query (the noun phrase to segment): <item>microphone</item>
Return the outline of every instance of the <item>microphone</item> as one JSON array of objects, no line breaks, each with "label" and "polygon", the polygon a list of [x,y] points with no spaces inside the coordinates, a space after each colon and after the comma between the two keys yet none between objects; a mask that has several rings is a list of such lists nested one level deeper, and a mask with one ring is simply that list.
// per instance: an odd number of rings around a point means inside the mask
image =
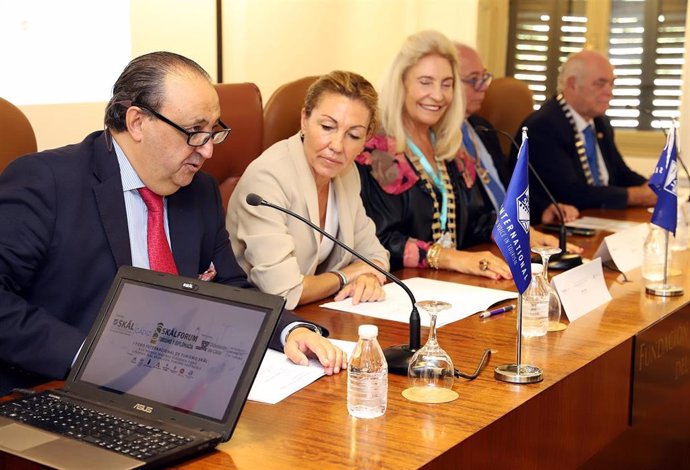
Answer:
[{"label": "microphone", "polygon": [[[582,260],[579,255],[566,252],[566,240],[567,234],[564,216],[560,207],[557,201],[532,165],[528,159],[528,165],[531,172],[547,196],[550,201],[556,208],[559,218],[559,245],[561,253],[551,256],[548,264],[549,269],[562,270],[567,270],[582,264]],[[507,132],[499,129],[478,125],[475,130],[483,132],[492,132],[500,134],[508,138],[516,150],[519,152],[519,147],[513,136]]]},{"label": "microphone", "polygon": [[421,347],[420,334],[420,316],[417,309],[415,297],[409,288],[398,278],[363,256],[314,224],[309,220],[290,210],[273,204],[265,200],[260,196],[254,193],[249,193],[246,198],[247,205],[256,206],[266,206],[282,212],[301,221],[345,250],[370,266],[382,274],[388,279],[402,288],[408,296],[412,304],[412,309],[409,320],[409,344],[393,346],[385,349],[384,354],[388,364],[389,372],[400,375],[407,375],[409,362],[412,356]]},{"label": "microphone", "polygon": [[[625,108],[631,110],[638,110],[644,114],[645,114],[652,118],[656,118],[651,110],[641,107],[635,107],[631,105],[625,105]],[[682,167],[686,175],[688,182],[690,188],[690,173],[681,156],[679,151],[677,155],[677,160]],[[676,118],[671,118],[674,123],[676,122]],[[688,195],[688,202],[690,202],[690,195]],[[663,130],[665,128],[660,128]]]}]

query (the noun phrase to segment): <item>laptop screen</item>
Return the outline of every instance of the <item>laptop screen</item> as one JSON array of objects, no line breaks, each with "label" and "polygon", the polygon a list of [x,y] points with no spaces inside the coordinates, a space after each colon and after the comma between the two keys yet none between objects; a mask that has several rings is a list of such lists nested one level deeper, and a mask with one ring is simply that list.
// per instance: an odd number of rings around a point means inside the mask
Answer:
[{"label": "laptop screen", "polygon": [[169,289],[164,287],[127,281],[120,284],[102,327],[81,370],[79,380],[116,393],[133,395],[164,404],[186,413],[192,413],[217,420],[223,419],[269,309]]}]

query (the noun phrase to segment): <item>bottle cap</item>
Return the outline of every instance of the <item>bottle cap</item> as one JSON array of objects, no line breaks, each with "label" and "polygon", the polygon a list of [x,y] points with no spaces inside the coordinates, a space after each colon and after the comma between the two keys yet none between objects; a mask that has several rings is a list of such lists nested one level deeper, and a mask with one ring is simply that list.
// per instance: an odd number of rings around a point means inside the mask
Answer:
[{"label": "bottle cap", "polygon": [[543,271],[543,265],[538,263],[531,263],[531,270],[532,274],[541,274]]},{"label": "bottle cap", "polygon": [[358,327],[358,333],[360,338],[365,339],[372,339],[377,337],[378,333],[378,327],[375,325],[365,324]]}]

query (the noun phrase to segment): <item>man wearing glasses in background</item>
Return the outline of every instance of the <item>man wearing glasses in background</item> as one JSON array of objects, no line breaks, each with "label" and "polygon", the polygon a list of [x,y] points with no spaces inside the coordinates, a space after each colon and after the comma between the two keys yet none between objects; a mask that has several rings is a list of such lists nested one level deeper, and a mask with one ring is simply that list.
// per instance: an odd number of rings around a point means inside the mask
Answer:
[{"label": "man wearing glasses in background", "polygon": [[[613,128],[605,114],[612,96],[615,78],[613,68],[606,57],[597,52],[587,50],[570,55],[561,68],[558,79],[558,95],[547,101],[522,124],[528,127],[530,158],[532,164],[557,199],[576,206],[580,209],[593,208],[622,209],[629,206],[653,206],[657,198],[648,186],[645,178],[631,170],[625,163],[615,144]],[[540,191],[534,184],[531,188]]]},{"label": "man wearing glasses in background", "polygon": [[[52,379],[64,378],[95,318],[119,266],[130,265],[237,286],[249,286],[230,249],[223,208],[217,184],[209,175],[199,172],[205,160],[211,158],[214,145],[222,143],[231,131],[220,120],[219,99],[207,73],[195,62],[173,53],[156,52],[133,59],[117,80],[105,114],[105,131],[91,133],[82,143],[18,158],[0,176],[0,366],[0,395],[16,387],[27,387]],[[271,346],[279,348],[284,341],[286,355],[299,364],[307,360],[303,352],[310,351],[317,355],[328,373],[337,372],[345,365],[344,355],[318,334],[318,327],[297,320],[292,314],[284,314]]]},{"label": "man wearing glasses in background", "polygon": [[[480,178],[497,212],[499,211],[511,176],[511,171],[508,163],[507,156],[503,155],[498,139],[498,134],[490,122],[475,114],[480,109],[493,76],[488,72],[476,50],[464,44],[455,43],[460,63],[460,71],[466,108],[466,117],[463,123],[463,151],[468,152],[475,160],[479,159],[481,163],[479,170],[484,173]],[[546,198],[534,198],[532,189],[530,190],[533,224],[550,224],[559,222],[559,215],[554,205]],[[565,204],[560,204],[566,222],[574,220],[579,216],[579,211],[573,206]]]}]

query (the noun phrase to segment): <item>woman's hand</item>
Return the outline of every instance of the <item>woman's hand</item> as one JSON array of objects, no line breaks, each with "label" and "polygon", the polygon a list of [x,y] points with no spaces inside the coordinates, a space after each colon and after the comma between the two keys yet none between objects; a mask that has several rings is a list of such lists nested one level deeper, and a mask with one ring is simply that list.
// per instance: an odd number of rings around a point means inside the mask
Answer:
[{"label": "woman's hand", "polygon": [[505,279],[512,279],[512,275],[505,261],[488,251],[475,252],[461,251],[453,249],[442,249],[439,260],[439,267],[441,268],[454,270],[463,273],[481,276],[496,280]]},{"label": "woman's hand", "polygon": [[[531,228],[530,231],[530,243],[532,247],[545,246],[559,247],[559,242],[557,238],[553,236],[543,233],[535,229]],[[567,252],[572,253],[579,254],[583,252],[583,248],[577,245],[571,243],[567,243],[566,248]]]},{"label": "woman's hand", "polygon": [[357,304],[361,301],[366,302],[380,301],[385,299],[385,292],[382,287],[382,283],[378,277],[371,273],[363,273],[354,278],[335,296],[334,301],[342,300],[348,297],[352,297],[353,306]]},{"label": "woman's hand", "polygon": [[357,261],[352,263],[344,268],[340,269],[346,276],[349,282],[353,281],[359,276],[365,274],[371,274],[378,278],[381,285],[385,283],[386,277],[370,266],[366,263],[362,261]]}]

